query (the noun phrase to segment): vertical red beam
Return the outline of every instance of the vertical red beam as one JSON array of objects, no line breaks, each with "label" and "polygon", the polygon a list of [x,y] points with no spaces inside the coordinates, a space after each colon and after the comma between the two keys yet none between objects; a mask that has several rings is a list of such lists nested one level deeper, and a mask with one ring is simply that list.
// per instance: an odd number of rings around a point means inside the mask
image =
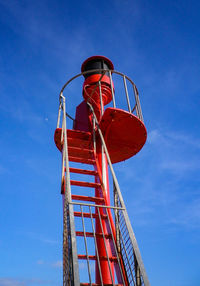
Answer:
[{"label": "vertical red beam", "polygon": [[[111,273],[109,267],[108,261],[102,260],[101,261],[101,257],[107,257],[108,252],[108,257],[112,257],[111,246],[108,239],[106,239],[106,249],[105,248],[104,239],[101,237],[97,237],[97,246],[98,252],[100,259],[100,270],[102,275],[102,279],[104,284],[112,284],[111,274],[112,272],[113,281],[114,279],[114,262],[110,262],[111,270]],[[102,146],[101,142],[97,142],[97,151],[98,149],[97,158],[99,166],[98,171],[101,171],[101,177],[105,187],[105,192],[104,196],[106,196],[106,201],[109,206],[110,202],[109,182],[108,171],[108,166],[106,157],[104,153],[102,159]],[[76,108],[76,120],[75,129],[83,131],[89,131],[92,125],[90,122],[91,116],[89,112],[85,100]],[[95,225],[95,229],[96,233],[102,233],[102,228],[104,233],[104,234],[108,234],[108,230],[107,221],[103,219],[101,221],[96,217]],[[96,283],[99,284],[101,283],[98,263],[96,260],[95,265],[95,275]],[[103,196],[101,188],[95,188],[95,197],[103,198]],[[100,214],[105,214],[103,208],[99,208]],[[98,175],[95,179],[96,182],[100,183]],[[96,208],[96,213],[98,216],[98,212]],[[101,229],[101,224],[103,225]],[[104,163],[102,164],[103,159]],[[106,252],[107,248],[107,254]]]},{"label": "vertical red beam", "polygon": [[[75,124],[75,129],[87,131],[93,131],[92,116],[91,112],[88,110],[86,102],[88,101],[92,105],[98,121],[100,121],[102,113],[102,109],[104,109],[104,105],[108,104],[112,100],[112,96],[109,76],[106,74],[104,75],[100,72],[91,72],[93,73],[84,74],[85,80],[83,86],[83,95],[85,102],[80,105],[77,109],[76,116],[77,122],[81,122],[84,123],[84,126],[78,123]],[[100,259],[100,269],[102,277],[103,284],[112,284],[112,278],[114,280],[114,262],[109,262],[100,258],[102,257],[106,257],[109,259],[112,255],[111,246],[109,240],[105,238],[105,243],[103,237],[97,237],[97,249]],[[108,166],[105,154],[102,151],[102,144],[99,140],[97,143],[97,158],[101,172],[101,176],[105,187],[105,192],[106,200],[107,204],[110,204],[109,182],[108,171]],[[82,72],[89,71],[97,69],[108,69],[112,70],[114,69],[113,65],[111,61],[105,57],[101,56],[95,56],[86,60],[82,65],[81,70]],[[102,227],[104,234],[108,234],[108,225],[106,220],[97,218],[95,223],[96,233],[102,233]],[[95,270],[96,278],[96,283],[99,284],[101,283],[98,263],[96,260]],[[101,188],[95,188],[95,197],[102,198],[103,194]],[[102,97],[100,100],[100,91],[98,85],[99,80],[101,83],[101,93]],[[103,208],[99,208],[100,214],[104,214]],[[97,176],[95,179],[97,181],[100,179]],[[96,208],[96,212],[98,215],[98,211]]]},{"label": "vertical red beam", "polygon": [[[97,155],[97,159],[99,163],[99,166],[102,171],[102,174],[101,174],[105,188],[105,194],[107,204],[110,204],[109,182],[108,173],[108,166],[105,154],[103,154],[103,158],[101,153],[100,153],[98,154]],[[104,260],[100,260],[100,265],[103,283],[106,284],[112,284],[112,278],[113,278],[113,282],[114,280],[114,263],[110,261],[110,267],[109,269],[109,262]],[[108,254],[108,258],[113,256],[112,255],[111,246],[109,240],[104,240],[106,241],[105,243],[102,237],[97,239],[97,245],[99,257],[107,257],[107,253]],[[108,227],[107,223],[108,223],[106,220],[102,219],[100,224],[99,219],[96,219],[96,233],[102,233],[102,229],[103,227],[103,230],[104,234],[108,234]],[[96,260],[95,270],[96,278],[96,283],[99,284],[101,283],[98,264]],[[95,196],[98,197],[102,197],[102,189],[98,188],[96,188],[95,192]],[[103,208],[100,208],[100,214],[105,214]],[[103,159],[104,161],[103,165],[102,163]],[[98,212],[96,209],[96,213],[98,214]],[[102,224],[102,228],[101,228],[101,224]],[[107,248],[107,252],[106,254],[106,250]],[[111,267],[111,273],[110,270]]]}]

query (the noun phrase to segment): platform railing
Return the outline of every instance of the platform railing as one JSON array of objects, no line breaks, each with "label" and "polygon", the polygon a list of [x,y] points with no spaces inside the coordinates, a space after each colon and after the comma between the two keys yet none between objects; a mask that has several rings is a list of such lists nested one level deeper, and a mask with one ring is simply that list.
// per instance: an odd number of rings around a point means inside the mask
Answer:
[{"label": "platform railing", "polygon": [[[114,108],[121,108],[121,101],[124,93],[126,104],[125,110],[135,115],[136,116],[143,122],[143,117],[140,103],[139,94],[137,88],[135,84],[129,77],[122,73],[114,70],[102,69],[94,69],[92,70],[83,72],[73,77],[65,83],[61,90],[60,95],[61,96],[65,90],[69,85],[71,82],[80,77],[83,76],[90,74],[97,73],[101,74],[101,76],[99,80],[94,87],[92,93],[96,92],[97,86],[101,90],[101,80],[105,74],[107,75],[108,73],[110,80],[111,86],[112,100],[112,104]],[[118,97],[113,87],[113,83],[118,81],[119,79],[121,80],[123,84],[124,90],[121,95],[121,91],[120,93],[120,99],[118,94]],[[102,98],[100,97],[101,107],[103,111]],[[72,119],[74,117],[68,114],[66,114]],[[115,80],[115,82],[113,78],[114,75],[117,76]],[[128,85],[129,83],[130,87],[128,89]]]}]

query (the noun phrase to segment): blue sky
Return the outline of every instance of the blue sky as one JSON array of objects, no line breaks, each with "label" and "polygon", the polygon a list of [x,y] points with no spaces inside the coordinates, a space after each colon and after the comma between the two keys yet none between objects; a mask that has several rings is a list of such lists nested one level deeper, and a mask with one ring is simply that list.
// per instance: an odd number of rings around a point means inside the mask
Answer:
[{"label": "blue sky", "polygon": [[105,55],[113,61],[116,70],[123,72],[133,79],[139,90],[144,118],[148,133],[147,143],[139,154],[127,161],[115,166],[119,181],[128,211],[139,245],[151,286],[200,286],[200,265],[199,261],[200,245],[200,140],[199,129],[200,117],[199,113],[200,99],[199,94],[200,62],[199,49],[200,1],[137,1],[124,0],[90,1],[0,1],[0,99],[1,128],[0,147],[0,175],[1,179],[0,202],[0,286],[11,286],[62,285],[62,206],[60,192],[60,155],[54,145],[53,136],[56,123],[58,104],[58,94],[63,84],[74,75],[79,73],[82,62],[88,57],[96,54]]}]

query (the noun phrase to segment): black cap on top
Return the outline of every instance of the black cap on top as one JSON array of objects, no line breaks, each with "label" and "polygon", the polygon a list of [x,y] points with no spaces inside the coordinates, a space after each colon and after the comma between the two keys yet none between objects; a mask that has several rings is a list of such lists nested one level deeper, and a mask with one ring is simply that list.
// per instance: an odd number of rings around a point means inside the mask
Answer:
[{"label": "black cap on top", "polygon": [[[87,71],[95,69],[108,69],[113,70],[114,68],[113,63],[107,58],[103,56],[92,56],[84,61],[81,67],[81,72]],[[94,74],[98,74],[103,72],[92,72],[94,73],[89,73],[83,76],[86,78]]]}]

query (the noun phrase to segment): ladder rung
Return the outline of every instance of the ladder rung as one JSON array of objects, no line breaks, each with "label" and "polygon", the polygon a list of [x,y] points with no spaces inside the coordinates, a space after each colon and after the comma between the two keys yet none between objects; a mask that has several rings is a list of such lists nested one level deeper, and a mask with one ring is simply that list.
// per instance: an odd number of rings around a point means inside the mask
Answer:
[{"label": "ladder rung", "polygon": [[94,175],[94,176],[98,175],[98,172],[93,170],[88,170],[76,168],[69,167],[71,168],[69,168],[70,172],[74,173],[83,174],[90,175]]},{"label": "ladder rung", "polygon": [[68,147],[68,152],[69,156],[76,157],[78,156],[79,157],[86,159],[93,159],[94,157],[94,151],[90,149],[83,148],[77,147]]},{"label": "ladder rung", "polygon": [[95,160],[82,158],[77,157],[69,156],[69,161],[74,162],[80,163],[87,164],[95,165],[96,164]]},{"label": "ladder rung", "polygon": [[105,202],[104,198],[93,197],[87,196],[76,195],[72,195],[72,199],[74,200],[85,201],[94,202],[98,204],[99,203],[103,203]]},{"label": "ladder rung", "polygon": [[78,186],[87,187],[96,188],[101,187],[101,184],[97,183],[90,182],[86,182],[80,181],[72,180],[70,181],[71,185]]},{"label": "ladder rung", "polygon": [[[82,217],[82,213],[80,212],[74,212],[74,216],[77,217]],[[90,218],[91,218],[91,214],[89,213],[83,213],[83,217]],[[99,216],[98,214],[92,213],[92,217],[96,219],[100,217]],[[107,215],[103,214],[100,215],[101,217],[101,219],[106,219],[107,217]]]},{"label": "ladder rung", "polygon": [[[90,284],[91,283],[80,283],[80,286],[92,286],[90,285],[95,286],[101,286],[102,284],[98,284],[94,283]],[[113,286],[113,284],[103,284],[105,286]],[[123,284],[115,284],[115,286],[123,286]]]},{"label": "ladder rung", "polygon": [[[80,255],[79,253],[78,258],[78,259],[82,260],[86,260],[87,259],[87,255]],[[97,259],[96,255],[88,255],[88,259],[91,260],[97,260]],[[109,257],[109,259],[111,262],[116,262],[118,261],[117,258],[118,257]],[[100,256],[99,258],[100,260],[104,260],[107,261],[108,259],[106,256]]]},{"label": "ladder rung", "polygon": [[[90,132],[86,132],[77,130],[69,130],[68,128],[67,132],[67,136],[68,146],[71,147],[80,147],[89,149],[92,145],[92,135]],[[61,143],[61,138],[62,130],[61,128],[57,128],[55,132],[54,138],[56,145],[60,151],[62,151],[63,145],[63,140]]]},{"label": "ladder rung", "polygon": [[[94,237],[94,236],[93,232],[85,232],[85,236],[88,237]],[[84,236],[84,232],[80,231],[76,231],[76,235],[79,236]],[[101,233],[95,233],[95,236],[98,238],[102,238],[103,236],[103,234]],[[104,234],[105,238],[108,239],[112,239],[112,238],[111,234]]]}]

